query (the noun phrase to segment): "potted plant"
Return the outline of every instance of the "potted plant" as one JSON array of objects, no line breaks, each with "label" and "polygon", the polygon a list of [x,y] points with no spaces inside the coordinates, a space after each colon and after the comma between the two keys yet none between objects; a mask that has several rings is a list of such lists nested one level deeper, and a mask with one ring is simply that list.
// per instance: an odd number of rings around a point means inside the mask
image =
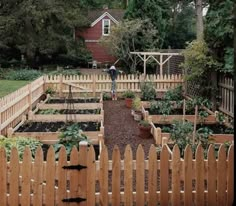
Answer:
[{"label": "potted plant", "polygon": [[122,96],[126,99],[125,100],[126,107],[131,108],[132,104],[133,97],[134,99],[135,97],[135,93],[133,91],[129,90],[128,90],[124,92]]},{"label": "potted plant", "polygon": [[142,115],[141,106],[142,106],[140,97],[136,96],[133,100],[132,102],[132,106],[134,118],[134,120],[139,121],[142,119]]},{"label": "potted plant", "polygon": [[146,120],[141,120],[139,123],[139,136],[143,138],[150,138],[151,136],[151,127],[150,123]]}]

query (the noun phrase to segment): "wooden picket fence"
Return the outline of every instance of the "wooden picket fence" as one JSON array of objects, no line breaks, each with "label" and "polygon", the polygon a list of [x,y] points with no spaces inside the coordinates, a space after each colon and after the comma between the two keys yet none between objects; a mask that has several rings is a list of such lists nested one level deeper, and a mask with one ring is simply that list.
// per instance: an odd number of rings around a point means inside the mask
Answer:
[{"label": "wooden picket fence", "polygon": [[219,88],[219,95],[221,96],[221,100],[219,110],[231,117],[234,117],[234,82],[233,78],[226,77],[222,76],[220,76],[218,84]]},{"label": "wooden picket fence", "polygon": [[[71,85],[73,93],[89,93],[95,96],[103,92],[111,92],[111,80],[109,75],[105,74],[91,74],[89,75],[76,75],[64,76],[60,75],[56,76],[46,76],[45,78],[46,88],[50,87],[59,93],[59,96],[65,96],[69,91],[69,85]],[[118,94],[123,92],[127,90],[131,90],[137,92],[141,91],[140,87],[140,83],[146,78],[147,81],[152,81],[153,85],[157,92],[164,92],[171,88],[175,88],[179,85],[183,84],[183,77],[181,74],[163,75],[164,76],[158,75],[146,75],[146,77],[142,75],[137,75],[131,74],[129,75],[118,75],[116,82],[116,89]]]},{"label": "wooden picket fence", "polygon": [[[8,128],[14,127],[21,122],[23,117],[34,107],[39,100],[40,96],[50,87],[56,91],[60,96],[68,96],[69,89],[69,85],[73,86],[72,87],[72,92],[75,97],[78,92],[77,96],[83,97],[90,96],[99,96],[103,92],[110,92],[111,86],[111,80],[108,74],[97,75],[99,74],[95,74],[91,75],[74,75],[64,76],[60,75],[52,76],[45,76],[41,77],[16,91],[0,99],[0,135],[6,135]],[[164,92],[171,88],[173,88],[183,83],[183,79],[181,75],[166,75],[162,76],[158,75],[147,75],[146,79],[153,82],[157,92]],[[121,93],[129,89],[136,92],[140,92],[140,81],[142,81],[144,77],[141,75],[119,75],[117,79],[117,92]]]},{"label": "wooden picket fence", "polygon": [[33,108],[36,104],[40,97],[44,92],[44,77],[41,77],[21,88],[14,92],[2,98],[0,98],[0,134],[6,135],[7,131],[8,128],[13,127],[21,121],[23,116]]},{"label": "wooden picket fence", "polygon": [[[234,200],[234,145],[230,145],[227,155],[223,144],[218,151],[218,158],[216,158],[213,147],[209,147],[207,159],[204,159],[203,149],[201,145],[198,145],[194,159],[189,144],[185,149],[184,159],[180,157],[180,152],[178,146],[174,146],[173,151],[170,152],[168,146],[165,144],[159,154],[153,144],[150,148],[148,161],[144,159],[144,151],[140,144],[134,157],[130,145],[126,146],[123,160],[117,146],[113,148],[112,160],[108,160],[108,152],[106,147],[103,147],[99,160],[95,160],[94,150],[92,146],[88,148],[86,144],[81,144],[79,151],[74,147],[69,157],[71,161],[67,161],[65,148],[60,149],[59,160],[55,162],[55,154],[52,147],[48,150],[46,162],[43,158],[42,148],[38,148],[34,160],[31,159],[31,151],[27,148],[24,152],[23,161],[19,161],[18,154],[16,148],[12,149],[9,162],[6,158],[6,154],[4,149],[0,147],[0,178],[1,182],[0,193],[0,206],[13,205],[43,205],[47,206],[56,205],[78,205],[75,201],[81,201],[79,205],[84,205],[90,206],[97,205],[131,205],[142,206],[147,204],[151,206],[159,204],[164,205],[197,205],[201,206],[206,205],[232,205]],[[80,170],[74,169],[80,167]]]}]

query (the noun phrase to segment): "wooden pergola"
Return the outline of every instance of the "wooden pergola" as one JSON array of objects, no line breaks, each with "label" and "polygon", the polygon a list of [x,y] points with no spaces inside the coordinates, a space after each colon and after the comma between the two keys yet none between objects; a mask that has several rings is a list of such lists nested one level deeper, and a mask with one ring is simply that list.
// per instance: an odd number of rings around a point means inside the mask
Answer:
[{"label": "wooden pergola", "polygon": [[[144,68],[143,72],[145,76],[146,74],[146,64],[148,60],[152,58],[154,60],[159,64],[160,68],[160,75],[163,75],[163,65],[169,61],[172,56],[178,56],[176,55],[180,56],[181,55],[182,57],[182,54],[178,53],[169,53],[153,52],[129,52],[132,54],[138,55],[142,60],[144,64]],[[167,57],[163,62],[163,56],[167,56]],[[160,56],[160,61],[155,57]]]}]

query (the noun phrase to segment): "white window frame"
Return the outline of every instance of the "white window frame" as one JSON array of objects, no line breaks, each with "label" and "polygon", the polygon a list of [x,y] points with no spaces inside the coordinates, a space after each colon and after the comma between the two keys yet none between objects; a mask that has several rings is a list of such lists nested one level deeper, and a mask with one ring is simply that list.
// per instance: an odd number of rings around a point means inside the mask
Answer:
[{"label": "white window frame", "polygon": [[[105,36],[109,36],[110,32],[111,23],[110,19],[103,19],[102,24],[102,35]],[[105,34],[104,31],[105,21],[108,21],[108,34]]]}]

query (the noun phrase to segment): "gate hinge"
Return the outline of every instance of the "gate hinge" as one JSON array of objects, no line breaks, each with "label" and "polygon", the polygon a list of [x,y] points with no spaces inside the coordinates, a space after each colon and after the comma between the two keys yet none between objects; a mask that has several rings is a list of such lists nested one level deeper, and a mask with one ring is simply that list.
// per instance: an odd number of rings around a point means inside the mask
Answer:
[{"label": "gate hinge", "polygon": [[86,169],[87,167],[88,166],[84,166],[79,164],[80,165],[76,165],[64,166],[61,168],[66,169],[79,170],[79,171],[83,169]]},{"label": "gate hinge", "polygon": [[76,202],[80,203],[81,202],[86,201],[86,198],[82,198],[78,197],[79,198],[70,198],[62,199],[62,202]]}]

